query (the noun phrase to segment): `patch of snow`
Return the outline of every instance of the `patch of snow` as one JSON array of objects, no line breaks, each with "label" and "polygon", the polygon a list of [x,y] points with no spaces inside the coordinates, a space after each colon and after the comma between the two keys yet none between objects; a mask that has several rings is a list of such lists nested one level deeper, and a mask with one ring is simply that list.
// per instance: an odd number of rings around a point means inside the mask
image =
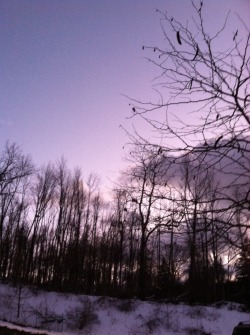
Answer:
[{"label": "patch of snow", "polygon": [[19,330],[24,330],[21,326],[30,327],[25,330],[36,334],[65,335],[76,335],[80,334],[93,335],[161,335],[165,334],[172,335],[202,334],[225,335],[231,335],[234,327],[241,321],[250,320],[250,313],[241,312],[239,306],[228,303],[220,307],[212,306],[190,306],[182,304],[177,305],[153,302],[144,302],[137,300],[121,300],[114,298],[67,294],[34,290],[25,287],[20,290],[10,285],[0,284],[0,326],[6,326]]}]

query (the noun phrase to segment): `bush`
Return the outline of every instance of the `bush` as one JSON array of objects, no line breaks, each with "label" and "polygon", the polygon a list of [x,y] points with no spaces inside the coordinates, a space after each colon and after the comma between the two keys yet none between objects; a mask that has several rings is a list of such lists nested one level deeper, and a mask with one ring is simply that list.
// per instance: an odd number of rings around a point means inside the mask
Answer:
[{"label": "bush", "polygon": [[195,319],[199,319],[206,318],[207,314],[207,312],[205,308],[202,306],[199,305],[195,306],[190,306],[187,312],[187,315],[192,318]]},{"label": "bush", "polygon": [[81,300],[81,304],[72,310],[68,311],[67,314],[67,323],[69,327],[69,328],[74,329],[82,330],[83,329],[90,329],[94,324],[98,324],[99,322],[98,316],[96,312],[96,308],[95,303],[91,302],[89,298],[85,298],[84,300]]},{"label": "bush", "polygon": [[127,300],[123,300],[119,301],[118,299],[118,302],[115,307],[120,311],[123,312],[127,313],[135,310],[135,304],[133,300],[129,300],[125,299]]},{"label": "bush", "polygon": [[190,328],[186,328],[185,331],[188,335],[211,335],[211,333],[210,332],[206,332],[203,328],[204,327],[199,328],[189,327]]},{"label": "bush", "polygon": [[145,324],[148,329],[150,334],[154,332],[159,326],[160,328],[160,326],[162,322],[162,320],[156,317],[153,317],[148,320],[147,320]]}]

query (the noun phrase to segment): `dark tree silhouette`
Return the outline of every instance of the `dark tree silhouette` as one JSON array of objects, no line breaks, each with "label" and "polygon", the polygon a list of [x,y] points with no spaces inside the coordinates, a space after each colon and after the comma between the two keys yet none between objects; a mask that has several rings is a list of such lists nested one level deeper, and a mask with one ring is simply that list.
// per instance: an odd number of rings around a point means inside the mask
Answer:
[{"label": "dark tree silhouette", "polygon": [[11,246],[15,234],[19,231],[21,224],[20,222],[22,211],[25,207],[23,196],[26,188],[27,188],[28,178],[33,173],[34,168],[30,157],[23,154],[20,148],[15,144],[10,144],[7,142],[1,153],[0,160],[0,275],[4,278],[7,274],[9,260],[13,255],[13,250]]},{"label": "dark tree silhouette", "polygon": [[[142,143],[151,151],[153,147],[156,152],[176,157],[183,157],[187,155],[192,155],[192,160],[199,160],[205,162],[207,170],[211,168],[220,176],[224,177],[219,198],[226,201],[222,204],[228,208],[240,206],[248,210],[249,190],[245,185],[249,183],[250,177],[249,161],[250,157],[250,140],[249,136],[250,128],[250,96],[249,92],[250,82],[250,29],[239,20],[238,34],[227,27],[230,15],[226,17],[224,24],[214,33],[210,33],[206,23],[204,11],[205,5],[198,1],[191,1],[194,12],[194,17],[184,24],[164,12],[158,11],[161,17],[161,24],[165,43],[161,46],[143,46],[144,52],[153,52],[152,57],[148,58],[149,62],[153,63],[160,74],[155,80],[154,88],[158,95],[155,101],[143,101],[131,99],[132,111],[132,117],[140,117],[150,125],[160,138],[160,146],[155,140],[151,142],[144,139],[137,133],[133,136],[134,143]],[[235,198],[233,193],[236,187],[241,188],[241,197]],[[186,117],[187,112],[191,115]]]},{"label": "dark tree silhouette", "polygon": [[[185,217],[179,218],[182,228],[186,226],[186,239],[189,244],[189,282],[192,289],[191,296],[195,294],[195,282],[201,274],[204,279],[212,278],[214,285],[214,299],[216,299],[216,285],[224,283],[226,273],[222,270],[221,256],[229,253],[228,247],[239,252],[241,245],[240,241],[248,234],[249,224],[250,142],[250,29],[239,19],[239,24],[233,33],[229,27],[230,13],[225,19],[223,24],[216,31],[207,25],[203,1],[192,1],[194,16],[188,22],[182,23],[174,18],[167,12],[158,11],[164,38],[162,45],[143,46],[143,52],[149,53],[148,61],[154,65],[159,74],[154,81],[155,100],[142,101],[138,99],[129,99],[132,112],[131,118],[139,117],[147,123],[157,136],[150,140],[142,137],[138,131],[129,135],[133,146],[141,148],[150,155],[154,153],[165,162],[166,171],[175,171],[175,177],[170,182],[178,195],[174,201],[177,207],[182,209]],[[187,161],[189,165],[186,169],[186,176],[180,176],[180,172]],[[199,273],[201,261],[205,275]],[[185,192],[181,194],[180,190],[183,186],[183,178]],[[164,198],[173,203],[169,196]]]}]

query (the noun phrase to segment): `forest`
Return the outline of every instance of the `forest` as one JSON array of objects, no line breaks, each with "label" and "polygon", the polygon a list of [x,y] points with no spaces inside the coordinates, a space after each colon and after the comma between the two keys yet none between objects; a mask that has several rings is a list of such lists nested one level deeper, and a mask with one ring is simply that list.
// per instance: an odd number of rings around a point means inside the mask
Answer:
[{"label": "forest", "polygon": [[[157,135],[157,140],[147,140],[138,132],[128,133],[126,162],[118,180],[114,184],[111,201],[101,193],[99,177],[93,174],[84,179],[80,168],[70,169],[64,159],[36,168],[28,154],[23,153],[17,144],[8,142],[1,148],[0,163],[0,277],[3,282],[10,282],[19,286],[30,285],[49,290],[119,297],[138,297],[142,299],[164,299],[168,301],[187,301],[191,303],[210,303],[227,299],[250,304],[250,242],[249,238],[250,192],[249,186],[250,178],[250,93],[250,30],[241,22],[241,28],[230,33],[230,45],[221,42],[227,29],[227,17],[223,26],[215,34],[209,34],[204,23],[202,2],[192,2],[195,16],[193,27],[181,23],[166,13],[159,11],[165,45],[141,47],[160,74],[156,80],[157,99],[147,102],[130,97],[131,118],[141,118]],[[177,112],[184,109],[193,114],[190,120],[182,118]]]},{"label": "forest", "polygon": [[213,302],[224,299],[232,299],[238,301],[249,299],[248,293],[250,276],[250,245],[247,233],[249,212],[247,199],[241,199],[235,190],[235,198],[217,200],[220,192],[216,179],[210,170],[197,173],[197,167],[192,168],[192,162],[186,160],[172,169],[174,165],[158,154],[148,157],[137,148],[130,155],[134,160],[134,165],[125,171],[120,183],[112,192],[113,201],[105,201],[99,190],[99,178],[93,173],[84,181],[80,169],[70,170],[65,160],[36,169],[29,156],[23,154],[17,145],[7,143],[1,154],[0,195],[0,266],[1,280],[19,285],[29,285],[50,290],[99,295],[175,300],[182,299],[194,302]]}]

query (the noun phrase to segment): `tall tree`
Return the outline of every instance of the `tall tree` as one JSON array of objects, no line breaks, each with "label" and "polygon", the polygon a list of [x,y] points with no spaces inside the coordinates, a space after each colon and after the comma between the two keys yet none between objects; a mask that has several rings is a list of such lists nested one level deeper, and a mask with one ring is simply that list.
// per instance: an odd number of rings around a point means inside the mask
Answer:
[{"label": "tall tree", "polygon": [[166,178],[166,166],[164,161],[158,155],[153,152],[150,154],[141,147],[134,147],[128,159],[130,166],[123,174],[124,182],[124,189],[130,197],[130,206],[136,210],[139,219],[140,231],[139,240],[140,238],[139,261],[139,279],[138,283],[139,287],[139,295],[141,299],[145,299],[146,290],[147,268],[147,247],[149,239],[156,230],[168,226],[171,222],[170,216],[161,216],[161,204],[164,200],[164,196],[162,194],[162,185]]},{"label": "tall tree", "polygon": [[49,164],[42,168],[37,174],[32,188],[33,204],[33,219],[30,225],[29,229],[28,238],[29,236],[28,254],[26,266],[26,281],[34,281],[35,277],[36,268],[35,251],[38,246],[36,243],[39,235],[42,223],[45,219],[47,212],[51,207],[53,203],[55,194],[56,181],[53,167]]},{"label": "tall tree", "polygon": [[[4,242],[4,235],[6,236],[11,233],[9,229],[13,223],[10,222],[8,218],[13,217],[13,213],[15,205],[19,202],[19,198],[21,199],[23,195],[23,191],[26,187],[25,186],[27,183],[27,178],[33,174],[34,168],[30,157],[23,154],[20,148],[15,144],[11,144],[7,142],[1,153],[0,158],[0,275],[5,275],[2,271],[2,263],[4,259],[4,249],[7,245],[7,241]],[[7,232],[7,235],[5,235],[5,231]],[[4,271],[4,273],[6,269],[6,265]]]},{"label": "tall tree", "polygon": [[[143,50],[149,54],[148,60],[155,66],[159,74],[155,80],[155,89],[158,94],[155,100],[143,101],[139,99],[130,99],[132,117],[142,118],[161,139],[158,143],[156,137],[152,140],[145,139],[138,133],[130,135],[135,146],[140,146],[149,152],[161,155],[163,160],[172,161],[172,168],[179,172],[186,158],[191,159],[190,175],[192,172],[194,190],[192,207],[186,197],[177,203],[191,211],[186,218],[189,223],[190,269],[189,276],[196,276],[195,272],[197,257],[195,246],[199,243],[206,266],[206,271],[210,271],[211,263],[214,271],[214,281],[223,281],[220,256],[226,249],[226,244],[236,249],[240,238],[246,234],[249,229],[248,221],[250,193],[249,189],[250,177],[250,93],[250,28],[240,20],[234,31],[228,30],[229,14],[220,27],[211,29],[206,22],[205,9],[206,3],[199,0],[191,0],[194,15],[186,22],[180,22],[168,12],[159,11],[164,41],[161,45],[143,46]],[[201,178],[213,173],[219,182],[212,197],[207,195],[206,178]],[[211,262],[208,257],[212,252],[213,258]],[[176,175],[174,185],[180,180]],[[206,205],[201,202],[201,198],[205,199]],[[186,189],[186,195],[191,193]],[[203,191],[204,195],[200,198]]]},{"label": "tall tree", "polygon": [[[206,23],[205,10],[206,3],[194,0],[190,2],[193,7],[194,15],[187,24],[174,19],[168,12],[159,11],[164,39],[164,44],[156,46],[143,46],[144,51],[153,52],[153,56],[148,58],[150,62],[154,64],[160,73],[155,85],[160,98],[156,102],[135,100],[131,99],[132,111],[133,115],[143,118],[161,138],[161,143],[145,141],[139,136],[134,136],[138,142],[143,142],[145,146],[150,148],[154,147],[156,151],[160,150],[166,154],[177,157],[182,157],[193,152],[193,159],[201,159],[207,163],[207,168],[213,167],[223,179],[221,190],[219,197],[225,200],[222,205],[227,208],[240,206],[248,210],[248,204],[250,193],[246,186],[250,180],[249,162],[250,158],[250,142],[249,138],[250,126],[250,96],[249,92],[250,82],[250,29],[246,25],[239,21],[239,26],[233,31],[227,29],[227,22],[231,19],[229,15],[215,33],[210,33]],[[235,186],[242,187],[241,197],[236,199],[232,196]],[[191,113],[189,118],[185,117],[183,111]]]}]

